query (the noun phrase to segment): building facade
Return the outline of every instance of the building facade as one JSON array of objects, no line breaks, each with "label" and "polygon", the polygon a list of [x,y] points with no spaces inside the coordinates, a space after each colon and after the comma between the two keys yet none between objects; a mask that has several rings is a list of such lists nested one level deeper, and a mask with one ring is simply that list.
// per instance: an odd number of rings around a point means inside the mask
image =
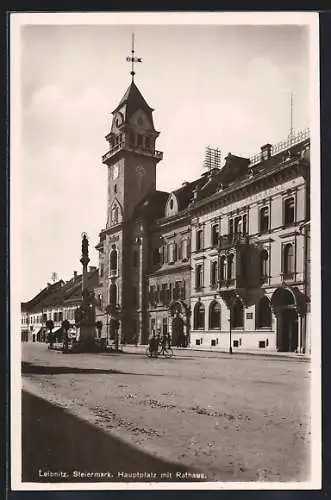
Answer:
[{"label": "building facade", "polygon": [[150,333],[170,334],[173,344],[204,348],[248,350],[269,350],[306,352],[310,349],[309,266],[310,146],[309,131],[305,131],[275,146],[266,143],[254,158],[242,158],[229,153],[222,167],[210,169],[193,182],[187,182],[170,194],[156,190],[156,167],[163,154],[155,149],[158,134],[153,125],[152,111],[133,82],[113,113],[110,135],[106,137],[110,149],[102,158],[108,170],[108,207],[106,228],[101,231],[98,246],[103,309],[110,305],[120,310],[122,342],[147,343]]},{"label": "building facade", "polygon": [[[265,144],[253,158],[243,158],[229,153],[223,164],[209,169],[198,178],[169,193],[156,189],[156,167],[164,155],[155,148],[159,132],[155,130],[152,110],[133,81],[114,110],[107,141],[107,151],[102,158],[108,180],[108,200],[105,227],[100,231],[98,245],[99,267],[91,273],[96,304],[96,319],[104,324],[100,335],[109,339],[109,317],[116,312],[120,320],[120,338],[122,343],[146,344],[151,334],[170,335],[173,345],[220,350],[259,351],[310,352],[310,141],[308,129],[276,145]],[[70,319],[81,298],[81,290],[75,295],[68,283],[52,284],[57,293],[38,296],[22,306],[22,339],[36,334],[45,318]]]}]

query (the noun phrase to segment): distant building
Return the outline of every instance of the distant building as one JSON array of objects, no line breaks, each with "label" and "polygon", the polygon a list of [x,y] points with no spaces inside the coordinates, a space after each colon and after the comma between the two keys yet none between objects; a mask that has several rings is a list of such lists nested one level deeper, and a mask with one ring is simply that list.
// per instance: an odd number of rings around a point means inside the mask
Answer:
[{"label": "distant building", "polygon": [[[46,340],[46,321],[51,319],[54,323],[54,334],[60,331],[63,320],[68,320],[73,327],[75,323],[75,311],[80,304],[81,300],[82,284],[82,276],[74,272],[73,277],[67,282],[60,280],[53,284],[49,284],[38,294],[30,301],[21,303],[21,340],[24,341],[38,342]],[[99,274],[97,268],[90,266],[88,274],[88,283],[90,288],[93,289],[97,286]],[[96,297],[96,303],[98,307],[98,300]]]}]

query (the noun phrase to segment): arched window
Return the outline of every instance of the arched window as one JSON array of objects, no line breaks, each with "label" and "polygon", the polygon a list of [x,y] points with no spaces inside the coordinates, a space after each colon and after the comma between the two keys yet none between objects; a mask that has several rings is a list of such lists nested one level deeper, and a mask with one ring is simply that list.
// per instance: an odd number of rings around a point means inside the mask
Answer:
[{"label": "arched window", "polygon": [[267,250],[265,249],[261,251],[260,258],[260,277],[263,279],[267,278],[269,274],[269,255]]},{"label": "arched window", "polygon": [[226,280],[226,256],[222,255],[220,261],[220,281],[223,282]]},{"label": "arched window", "polygon": [[283,271],[285,275],[290,275],[294,273],[294,250],[293,245],[289,243],[284,246],[283,259],[283,263],[284,263],[283,267]]},{"label": "arched window", "polygon": [[219,226],[218,224],[214,224],[212,227],[211,242],[212,246],[216,246],[218,245],[219,231]]},{"label": "arched window", "polygon": [[231,316],[231,324],[232,328],[242,328],[244,325],[244,308],[242,303],[240,299],[237,299],[233,305],[232,307]]},{"label": "arched window", "polygon": [[117,302],[117,288],[116,284],[112,283],[110,286],[109,293],[109,301],[110,305],[115,306],[116,306]]},{"label": "arched window", "polygon": [[199,302],[195,305],[194,310],[194,329],[204,329],[205,323],[205,309],[204,305],[200,302]]},{"label": "arched window", "polygon": [[117,255],[116,246],[114,245],[112,245],[112,249],[110,253],[110,270],[113,271],[117,271]]},{"label": "arched window", "polygon": [[272,325],[272,320],[271,305],[269,299],[266,297],[262,297],[258,304],[256,306],[256,327],[259,328],[264,328],[271,327]]},{"label": "arched window", "polygon": [[220,328],[221,324],[221,307],[219,303],[215,301],[210,304],[209,313],[209,328],[212,329]]},{"label": "arched window", "polygon": [[228,257],[228,277],[227,275],[228,280],[230,280],[234,279],[234,255],[232,254],[231,253]]},{"label": "arched window", "polygon": [[112,207],[111,212],[111,223],[113,224],[117,224],[119,220],[119,209],[117,205],[115,203]]}]

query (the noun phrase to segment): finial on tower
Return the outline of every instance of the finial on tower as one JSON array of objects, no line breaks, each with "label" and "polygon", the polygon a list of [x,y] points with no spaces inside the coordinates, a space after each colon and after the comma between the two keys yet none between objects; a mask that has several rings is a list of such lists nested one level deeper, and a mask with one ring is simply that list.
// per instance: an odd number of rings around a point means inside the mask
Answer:
[{"label": "finial on tower", "polygon": [[290,95],[290,126],[289,137],[290,141],[292,141],[294,137],[293,117],[293,94],[291,90]]},{"label": "finial on tower", "polygon": [[131,71],[130,73],[132,78],[132,82],[134,82],[134,77],[135,73],[134,68],[134,64],[138,62],[142,62],[142,58],[136,57],[135,56],[134,44],[135,40],[134,33],[132,35],[132,40],[131,57],[129,56],[125,59],[129,62],[131,62]]}]

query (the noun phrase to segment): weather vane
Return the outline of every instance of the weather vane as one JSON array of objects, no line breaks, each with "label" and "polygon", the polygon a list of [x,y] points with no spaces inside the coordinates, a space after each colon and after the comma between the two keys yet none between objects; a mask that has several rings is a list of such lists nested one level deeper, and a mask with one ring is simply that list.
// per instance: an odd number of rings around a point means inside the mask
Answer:
[{"label": "weather vane", "polygon": [[131,69],[132,83],[134,80],[134,74],[135,76],[134,65],[135,63],[142,62],[142,58],[136,57],[135,58],[134,41],[135,41],[134,34],[132,34],[132,42],[131,57],[129,56],[125,59],[129,62],[131,62]]}]

